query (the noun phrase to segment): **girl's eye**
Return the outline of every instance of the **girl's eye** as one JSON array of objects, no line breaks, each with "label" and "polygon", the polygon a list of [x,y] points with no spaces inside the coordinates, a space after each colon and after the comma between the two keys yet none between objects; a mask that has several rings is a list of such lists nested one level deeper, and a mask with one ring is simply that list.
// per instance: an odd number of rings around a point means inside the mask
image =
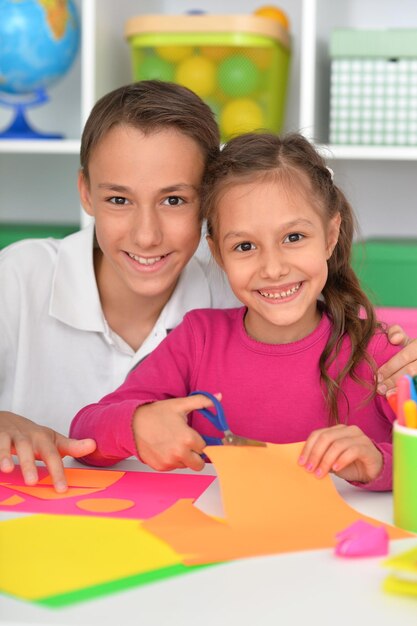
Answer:
[{"label": "girl's eye", "polygon": [[179,206],[183,204],[184,202],[185,201],[181,198],[177,196],[170,196],[166,198],[163,203],[164,204],[171,206]]},{"label": "girl's eye", "polygon": [[305,236],[299,233],[291,233],[284,239],[284,243],[293,243],[301,241],[304,237]]},{"label": "girl's eye", "polygon": [[128,202],[126,198],[122,197],[112,197],[108,200],[112,203],[116,205],[120,205],[122,206],[126,204]]},{"label": "girl's eye", "polygon": [[243,242],[235,247],[235,251],[236,250],[240,252],[247,252],[256,248],[255,247],[251,242]]}]

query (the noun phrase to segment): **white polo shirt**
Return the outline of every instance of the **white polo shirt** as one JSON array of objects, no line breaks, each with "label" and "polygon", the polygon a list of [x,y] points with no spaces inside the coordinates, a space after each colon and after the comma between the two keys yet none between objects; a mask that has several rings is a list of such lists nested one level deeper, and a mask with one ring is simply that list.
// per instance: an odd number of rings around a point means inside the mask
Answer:
[{"label": "white polo shirt", "polygon": [[80,408],[99,399],[120,385],[130,370],[156,347],[169,331],[179,323],[187,311],[197,308],[238,306],[238,302],[231,293],[223,274],[202,255],[199,261],[195,256],[184,269],[173,295],[162,311],[154,327],[138,351],[134,352],[126,342],[109,328],[102,311],[93,267],[94,225],[86,228],[61,240],[49,239],[37,239],[21,241],[6,248],[0,254],[0,410],[9,410],[66,434],[72,419]]}]

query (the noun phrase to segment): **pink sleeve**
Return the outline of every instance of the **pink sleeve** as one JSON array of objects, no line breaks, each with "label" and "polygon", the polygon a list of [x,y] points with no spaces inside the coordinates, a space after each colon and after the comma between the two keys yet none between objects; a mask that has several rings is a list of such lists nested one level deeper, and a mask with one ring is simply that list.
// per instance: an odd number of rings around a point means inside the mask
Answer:
[{"label": "pink sleeve", "polygon": [[132,427],[132,418],[137,407],[150,402],[188,395],[195,357],[195,342],[190,323],[185,319],[146,359],[129,374],[125,381],[118,389],[104,397],[97,403],[88,405],[79,411],[71,423],[70,436],[78,439],[90,437],[96,440],[97,447],[95,452],[81,459],[86,463],[99,466],[111,465],[137,453]]}]

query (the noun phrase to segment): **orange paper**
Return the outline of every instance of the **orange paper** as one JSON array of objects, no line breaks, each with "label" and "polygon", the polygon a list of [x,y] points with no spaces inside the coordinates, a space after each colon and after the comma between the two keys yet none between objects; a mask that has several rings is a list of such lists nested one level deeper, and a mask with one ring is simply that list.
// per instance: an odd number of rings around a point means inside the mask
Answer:
[{"label": "orange paper", "polygon": [[144,523],[144,527],[167,542],[178,552],[187,555],[184,562],[188,564],[200,564],[251,556],[294,551],[328,548],[335,546],[335,536],[342,529],[360,519],[386,527],[391,539],[412,536],[406,532],[363,515],[354,510],[340,497],[329,476],[319,480],[297,464],[303,443],[281,445],[269,445],[265,448],[222,446],[211,447],[204,449],[216,468],[220,483],[225,514],[225,521],[219,521],[203,513],[194,507],[191,500],[180,501],[168,510]]}]

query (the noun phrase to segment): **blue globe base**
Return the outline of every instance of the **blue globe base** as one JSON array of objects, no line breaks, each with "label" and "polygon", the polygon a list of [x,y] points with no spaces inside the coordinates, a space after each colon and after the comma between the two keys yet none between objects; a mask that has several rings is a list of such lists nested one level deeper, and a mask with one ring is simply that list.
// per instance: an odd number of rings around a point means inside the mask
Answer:
[{"label": "blue globe base", "polygon": [[44,133],[37,131],[30,126],[25,116],[25,112],[28,107],[40,104],[46,102],[48,98],[44,90],[37,90],[35,99],[31,102],[23,103],[12,103],[0,98],[0,103],[13,108],[15,111],[15,116],[8,128],[0,133],[0,139],[19,139],[23,140],[50,139],[59,139],[63,138],[63,135],[58,133]]}]

